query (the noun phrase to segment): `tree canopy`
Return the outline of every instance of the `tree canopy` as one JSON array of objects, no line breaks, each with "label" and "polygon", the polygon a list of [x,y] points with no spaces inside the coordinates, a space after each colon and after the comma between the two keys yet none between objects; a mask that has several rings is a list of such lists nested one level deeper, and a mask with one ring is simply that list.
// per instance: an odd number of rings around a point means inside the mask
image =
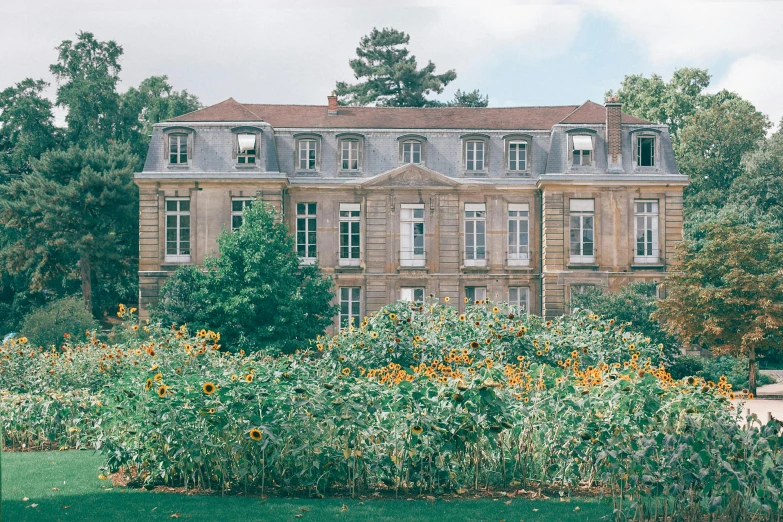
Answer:
[{"label": "tree canopy", "polygon": [[435,74],[436,65],[430,60],[427,65],[419,69],[416,57],[410,53],[407,47],[411,38],[407,34],[392,28],[374,29],[370,34],[361,38],[359,46],[356,50],[357,58],[351,59],[349,64],[358,83],[337,82],[336,92],[342,105],[370,105],[396,107],[480,106],[486,106],[489,100],[476,90],[469,92],[457,91],[453,100],[445,103],[428,98],[431,93],[440,94],[448,84],[455,80],[457,76],[453,69],[441,74]]}]

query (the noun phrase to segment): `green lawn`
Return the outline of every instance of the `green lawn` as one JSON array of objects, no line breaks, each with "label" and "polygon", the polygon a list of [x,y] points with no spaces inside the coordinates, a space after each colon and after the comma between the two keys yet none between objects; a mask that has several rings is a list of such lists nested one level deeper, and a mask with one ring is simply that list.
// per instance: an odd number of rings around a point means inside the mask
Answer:
[{"label": "green lawn", "polygon": [[423,500],[372,500],[328,499],[322,500],[245,497],[197,496],[139,491],[126,488],[112,488],[109,481],[98,479],[101,456],[88,452],[70,452],[4,453],[2,457],[2,521],[76,521],[128,521],[137,522],[170,520],[173,514],[191,521],[249,522],[261,520],[344,521],[390,521],[398,522],[427,520],[472,521],[583,521],[610,520],[611,508],[596,500],[573,500],[568,503],[550,500],[512,500],[510,504],[490,499],[437,500],[433,503]]}]

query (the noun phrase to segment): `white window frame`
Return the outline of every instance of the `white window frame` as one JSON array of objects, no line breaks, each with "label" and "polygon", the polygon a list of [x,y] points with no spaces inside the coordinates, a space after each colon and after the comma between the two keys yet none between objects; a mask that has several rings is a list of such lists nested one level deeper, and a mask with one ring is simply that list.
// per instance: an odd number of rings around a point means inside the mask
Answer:
[{"label": "white window frame", "polygon": [[[465,286],[464,289],[465,294],[465,298],[468,299],[467,305],[473,305],[477,304],[477,301],[482,301],[486,304],[487,294],[487,286]],[[470,295],[472,292],[472,296]]]},{"label": "white window frame", "polygon": [[[256,199],[252,197],[232,197],[231,200],[231,223],[230,223],[232,231],[238,229],[241,225],[243,221],[243,215],[245,210],[249,207],[251,202]],[[236,210],[234,203],[237,202],[241,202],[241,210]],[[238,217],[240,222],[239,225],[235,225],[234,220],[235,217]]]},{"label": "white window frame", "polygon": [[465,167],[467,172],[481,172],[485,171],[486,163],[486,142],[483,140],[467,140],[465,150]]},{"label": "white window frame", "polygon": [[659,200],[634,200],[634,259],[634,264],[655,264],[660,262],[659,237]]},{"label": "white window frame", "polygon": [[[400,292],[400,301],[419,303],[424,301],[425,291],[425,287],[401,287]],[[421,299],[418,299],[416,294],[420,294]]]},{"label": "white window frame", "polygon": [[[359,148],[360,140],[356,139],[341,139],[340,144],[340,166],[342,171],[356,171],[360,170],[359,159]],[[355,162],[355,166],[351,168],[351,162]]]},{"label": "white window frame", "polygon": [[[419,165],[423,164],[422,147],[422,142],[417,140],[407,140],[402,143],[402,164],[415,164]],[[418,155],[418,162],[416,160]]]},{"label": "white window frame", "polygon": [[[514,140],[508,142],[508,170],[512,172],[521,172],[527,170],[527,141]],[[512,153],[514,153],[514,157],[512,160]]]},{"label": "white window frame", "polygon": [[[182,133],[169,133],[167,137],[168,139],[168,165],[186,165],[189,163],[188,144],[189,135]],[[176,157],[177,161],[171,162],[172,156]],[[175,146],[173,151],[172,148],[173,144]],[[182,161],[183,155],[184,157],[184,161]]]},{"label": "white window frame", "polygon": [[361,260],[361,203],[340,203],[339,212],[339,249],[338,256],[340,266],[360,266]]},{"label": "white window frame", "polygon": [[508,203],[507,243],[508,249],[507,262],[509,266],[529,266],[530,260],[530,254],[529,213],[529,204]]},{"label": "white window frame", "polygon": [[530,302],[530,291],[529,287],[519,286],[509,286],[508,291],[508,304],[514,307],[517,311],[517,313],[524,313],[529,314]]},{"label": "white window frame", "polygon": [[304,138],[298,140],[298,153],[297,162],[298,170],[303,171],[313,171],[317,170],[318,161],[317,154],[317,141],[312,138]]},{"label": "white window frame", "polygon": [[[301,260],[301,264],[315,264],[317,260],[317,203],[313,202],[298,202],[296,209],[296,237],[297,253]],[[300,255],[303,248],[305,255]],[[299,235],[304,233],[304,236]]]},{"label": "white window frame", "polygon": [[[589,167],[593,165],[595,144],[592,136],[584,134],[577,134],[571,136],[572,149],[570,158],[572,166],[577,167]],[[577,147],[577,140],[585,142],[589,139],[589,149],[583,146]],[[577,153],[579,157],[579,162],[576,161]],[[589,159],[585,162],[586,157]],[[588,155],[584,153],[588,151]]]},{"label": "white window frame", "polygon": [[[236,141],[237,153],[236,157],[238,165],[242,165],[246,166],[255,165],[256,163],[258,143],[258,135],[253,133],[238,133],[236,136]],[[242,138],[248,139],[248,137],[252,137],[253,143],[253,148],[247,148],[243,150],[242,145]]]},{"label": "white window frame", "polygon": [[[648,135],[637,135],[636,138],[636,166],[640,168],[653,168],[657,167],[656,162],[656,149],[657,143],[656,136]],[[642,165],[642,153],[641,140],[648,140],[646,139],[652,140],[652,150],[651,165]]]},{"label": "white window frame", "polygon": [[[569,226],[569,258],[571,263],[580,264],[593,264],[596,260],[595,205],[595,199],[571,199],[569,203],[570,207]],[[592,241],[585,241],[588,231]],[[577,242],[574,241],[574,233],[578,231]],[[588,243],[592,246],[589,249],[585,247]]]},{"label": "white window frame", "polygon": [[464,236],[465,240],[464,261],[465,266],[487,266],[487,261],[488,253],[486,249],[487,240],[486,219],[486,203],[466,203],[464,209]]},{"label": "white window frame", "polygon": [[[190,204],[191,202],[189,197],[168,197],[164,199],[165,213],[165,262],[188,263],[191,259],[191,246],[192,241],[190,235],[192,227]],[[170,217],[174,218],[173,230],[175,231],[174,251],[170,250],[169,231],[173,229],[169,222]],[[169,202],[176,202],[176,209],[169,211]],[[187,229],[187,241],[183,240],[182,235],[184,229]],[[182,210],[182,202],[187,202],[187,210]],[[187,218],[187,226],[182,225],[183,218]],[[184,242],[187,246],[182,246]]]},{"label": "white window frame", "polygon": [[[361,287],[350,287],[347,286],[339,288],[339,328],[342,329],[352,326],[358,328],[361,321]],[[344,309],[344,304],[347,309],[347,313]]]},{"label": "white window frame", "polygon": [[426,237],[425,208],[424,204],[408,204],[402,203],[400,210],[400,266],[411,267],[424,267],[426,263]]}]

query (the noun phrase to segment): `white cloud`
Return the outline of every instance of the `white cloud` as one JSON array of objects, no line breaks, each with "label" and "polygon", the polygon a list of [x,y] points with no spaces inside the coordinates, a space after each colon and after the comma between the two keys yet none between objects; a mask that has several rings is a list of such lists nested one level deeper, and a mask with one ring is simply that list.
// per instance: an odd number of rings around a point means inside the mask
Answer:
[{"label": "white cloud", "polygon": [[778,124],[783,116],[783,58],[772,58],[756,54],[752,54],[734,61],[727,71],[714,86],[715,91],[723,89],[737,92],[754,104],[758,110],[768,115],[774,124]]}]

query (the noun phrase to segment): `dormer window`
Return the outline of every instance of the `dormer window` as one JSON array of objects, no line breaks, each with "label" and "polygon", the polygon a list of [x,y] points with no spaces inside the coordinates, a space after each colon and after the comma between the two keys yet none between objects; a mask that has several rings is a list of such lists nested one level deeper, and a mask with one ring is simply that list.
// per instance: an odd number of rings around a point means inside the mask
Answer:
[{"label": "dormer window", "polygon": [[416,164],[422,164],[421,142],[411,140],[403,142],[402,147],[403,164],[411,163]]},{"label": "dormer window", "polygon": [[593,141],[592,137],[588,135],[575,135],[572,137],[573,147],[572,165],[576,167],[583,166],[592,166]]},{"label": "dormer window", "polygon": [[256,134],[237,134],[237,164],[255,164],[256,156]]},{"label": "dormer window", "polygon": [[341,143],[341,166],[342,170],[358,170],[359,168],[358,140],[343,140]]},{"label": "dormer window", "polygon": [[509,148],[508,153],[508,171],[522,171],[526,170],[527,164],[527,143],[523,141],[511,141],[508,145]]},{"label": "dormer window", "polygon": [[298,166],[299,170],[315,170],[317,157],[316,148],[316,140],[312,139],[303,139],[299,141]]},{"label": "dormer window", "polygon": [[470,140],[466,142],[466,156],[465,163],[467,171],[484,171],[485,155],[485,142],[478,140]]},{"label": "dormer window", "polygon": [[640,167],[655,167],[655,136],[641,136],[637,138],[637,165]]},{"label": "dormer window", "polygon": [[168,138],[169,140],[169,163],[173,165],[184,165],[188,163],[188,154],[187,150],[188,134],[176,134],[169,134]]}]

